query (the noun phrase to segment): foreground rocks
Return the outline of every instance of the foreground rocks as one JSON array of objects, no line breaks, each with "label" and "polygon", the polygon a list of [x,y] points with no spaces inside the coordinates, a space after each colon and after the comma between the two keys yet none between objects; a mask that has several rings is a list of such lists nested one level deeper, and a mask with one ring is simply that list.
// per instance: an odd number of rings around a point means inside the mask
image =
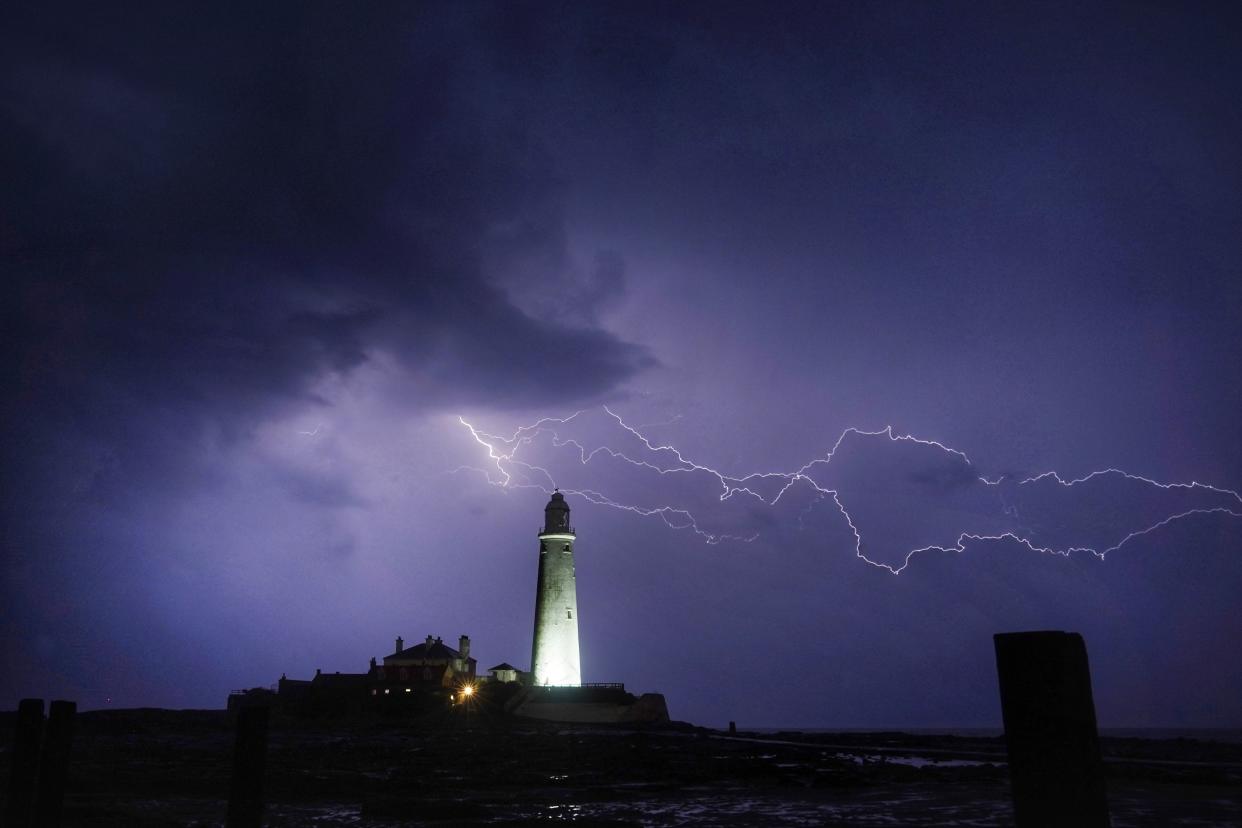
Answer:
[{"label": "foreground rocks", "polygon": [[[1007,824],[1011,821],[1003,741],[904,734],[725,734],[687,726],[645,730],[523,723],[483,711],[454,709],[408,721],[273,721],[268,759],[266,824],[273,826],[521,825],[561,821],[600,826],[677,825],[695,826],[896,824],[909,825]],[[71,767],[64,824],[68,826],[218,826],[224,823],[233,733],[223,711],[94,711],[81,714]],[[1106,739],[1113,825],[1242,825],[1242,747],[1204,742]],[[7,781],[9,756],[6,745],[0,772]],[[0,727],[11,733],[12,718],[3,718]]]}]

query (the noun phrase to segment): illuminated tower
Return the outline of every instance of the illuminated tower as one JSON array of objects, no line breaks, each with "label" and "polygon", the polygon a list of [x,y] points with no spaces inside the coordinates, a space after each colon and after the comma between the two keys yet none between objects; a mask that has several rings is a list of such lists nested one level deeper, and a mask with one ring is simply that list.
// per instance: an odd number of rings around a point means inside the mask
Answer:
[{"label": "illuminated tower", "polygon": [[539,535],[540,547],[532,661],[533,680],[536,685],[579,686],[581,681],[576,592],[576,580],[573,553],[575,534],[569,522],[570,509],[561,492],[555,491],[545,509],[545,523]]}]

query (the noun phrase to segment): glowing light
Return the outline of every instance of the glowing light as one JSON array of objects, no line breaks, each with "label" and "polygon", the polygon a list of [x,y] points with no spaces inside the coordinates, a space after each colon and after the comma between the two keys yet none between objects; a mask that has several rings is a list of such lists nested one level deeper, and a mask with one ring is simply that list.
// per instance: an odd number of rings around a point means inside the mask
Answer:
[{"label": "glowing light", "polygon": [[[1134,539],[1191,516],[1216,514],[1242,518],[1242,496],[1236,491],[1201,483],[1163,482],[1114,468],[1098,470],[1079,478],[1066,480],[1054,470],[1013,482],[1020,487],[1046,480],[1070,488],[1104,476],[1114,476],[1156,488],[1201,490],[1230,497],[1238,503],[1238,508],[1219,506],[1187,509],[1130,532],[1117,543],[1103,550],[1084,546],[1057,548],[1038,545],[1030,538],[1011,531],[992,535],[963,532],[948,546],[933,544],[909,550],[899,567],[870,559],[863,551],[863,537],[836,489],[820,485],[808,475],[812,467],[829,465],[848,436],[883,437],[894,443],[905,442],[931,447],[957,458],[973,469],[974,464],[964,452],[934,440],[894,433],[891,426],[872,431],[851,427],[844,430],[824,457],[812,459],[794,471],[756,471],[737,477],[687,459],[675,446],[654,444],[638,428],[629,425],[606,405],[601,409],[626,433],[639,441],[656,462],[635,458],[605,444],[589,450],[579,441],[562,435],[559,429],[585,414],[582,410],[563,418],[546,417],[516,429],[510,437],[484,433],[459,415],[458,420],[486,450],[491,469],[461,466],[453,471],[472,471],[482,474],[490,485],[502,488],[535,489],[550,495],[558,486],[550,470],[517,457],[542,434],[549,434],[553,448],[573,448],[584,467],[600,455],[663,475],[705,473],[719,481],[721,502],[738,495],[749,496],[768,506],[775,506],[794,485],[806,485],[822,499],[831,499],[854,536],[854,554],[868,564],[900,575],[916,553],[930,551],[963,552],[967,541],[1013,541],[1035,552],[1063,555],[1088,552],[1102,559]],[[702,528],[688,509],[672,505],[649,507],[619,502],[594,489],[559,487],[562,492],[592,503],[648,517],[658,517],[671,529],[690,530],[710,544],[731,540],[749,543],[759,537],[759,532],[742,536],[710,532]],[[763,481],[784,481],[775,495],[767,498],[750,486]],[[1000,486],[1007,478],[1003,475],[992,480],[978,474],[975,479],[988,486]],[[1003,506],[1004,513],[1015,517],[1012,507]]]},{"label": "glowing light", "polygon": [[461,692],[463,696],[468,698],[473,695],[474,691],[474,686],[467,684],[462,688]]}]

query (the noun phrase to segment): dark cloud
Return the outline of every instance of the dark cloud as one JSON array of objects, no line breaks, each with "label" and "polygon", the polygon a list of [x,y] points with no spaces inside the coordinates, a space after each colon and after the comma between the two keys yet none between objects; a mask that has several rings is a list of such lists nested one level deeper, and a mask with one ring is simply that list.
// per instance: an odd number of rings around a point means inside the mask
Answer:
[{"label": "dark cloud", "polygon": [[978,474],[969,464],[962,462],[955,462],[955,458],[951,458],[941,463],[928,467],[916,469],[910,472],[910,480],[930,488],[949,489],[973,485],[978,482]]},{"label": "dark cloud", "polygon": [[466,19],[425,24],[418,9],[351,10],[295,6],[254,12],[242,25],[232,14],[202,10],[200,17],[152,9],[96,19],[91,15],[28,14],[8,31],[5,85],[6,157],[25,159],[6,181],[4,241],[10,280],[9,325],[16,347],[11,375],[26,395],[55,380],[59,399],[75,398],[92,377],[154,403],[182,402],[234,417],[301,395],[325,372],[349,372],[377,349],[389,349],[416,376],[429,400],[529,401],[538,395],[544,362],[558,353],[565,367],[560,386],[568,398],[605,392],[649,362],[640,350],[605,333],[536,321],[517,311],[480,273],[481,250],[493,226],[518,220],[563,245],[554,177],[514,111],[501,118],[463,102],[478,91],[449,60],[473,38]]},{"label": "dark cloud", "polygon": [[[15,161],[5,178],[2,236],[6,275],[6,421],[28,443],[50,444],[70,467],[95,450],[107,452],[123,479],[175,477],[195,464],[184,446],[206,429],[227,439],[242,439],[265,417],[320,398],[314,386],[328,376],[346,376],[382,352],[402,403],[420,409],[457,403],[522,406],[537,403],[551,375],[565,400],[606,394],[652,361],[642,349],[582,323],[621,280],[617,265],[605,266],[576,325],[532,318],[514,305],[481,263],[497,226],[520,223],[549,250],[543,277],[549,284],[567,278],[558,184],[544,152],[531,141],[518,110],[496,113],[473,102],[505,79],[470,77],[457,56],[475,43],[470,14],[427,17],[416,7],[354,9],[293,5],[252,10],[241,18],[223,9],[201,9],[192,14],[153,7],[99,15],[88,9],[19,10],[6,29],[3,85],[4,157]],[[11,445],[7,474],[49,470],[48,453]]]}]

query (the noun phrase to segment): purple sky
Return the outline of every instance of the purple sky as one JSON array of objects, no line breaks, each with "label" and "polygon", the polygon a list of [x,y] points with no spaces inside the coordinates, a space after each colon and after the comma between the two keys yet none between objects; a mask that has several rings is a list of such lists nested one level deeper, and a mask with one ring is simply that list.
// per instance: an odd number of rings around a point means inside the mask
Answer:
[{"label": "purple sky", "polygon": [[1242,726],[1242,499],[1242,272],[1242,60],[1239,10],[1223,6],[863,4],[333,4],[283,7],[31,5],[0,18],[0,242],[5,283],[0,703],[28,696],[76,698],[81,706],[222,707],[228,690],[326,670],[361,671],[396,638],[470,635],[480,664],[529,664],[540,515],[551,485],[568,490],[576,528],[584,678],[666,693],[673,716],[705,724],[836,726],[999,725],[991,633],[1022,629],[1074,629],[1086,635],[1101,723],[1122,726]]}]

